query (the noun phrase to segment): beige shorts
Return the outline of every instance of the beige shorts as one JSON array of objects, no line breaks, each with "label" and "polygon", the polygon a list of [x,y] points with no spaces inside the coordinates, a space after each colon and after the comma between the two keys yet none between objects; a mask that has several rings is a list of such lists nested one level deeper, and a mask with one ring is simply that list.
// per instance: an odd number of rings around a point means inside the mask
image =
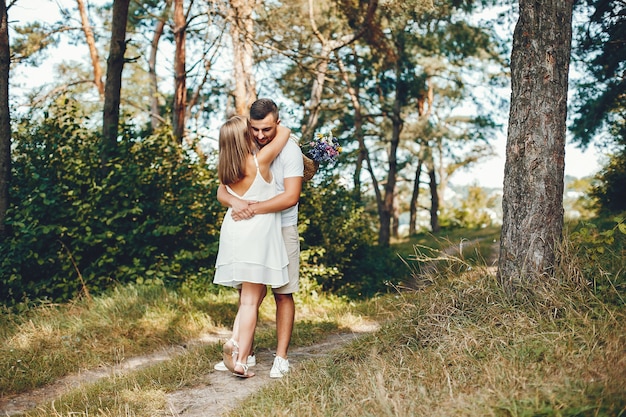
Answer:
[{"label": "beige shorts", "polygon": [[297,225],[293,225],[291,226],[283,227],[282,232],[283,238],[287,252],[289,261],[288,270],[289,282],[285,285],[281,287],[272,289],[273,292],[277,294],[292,294],[299,291],[299,271],[300,249],[299,235],[298,232]]}]

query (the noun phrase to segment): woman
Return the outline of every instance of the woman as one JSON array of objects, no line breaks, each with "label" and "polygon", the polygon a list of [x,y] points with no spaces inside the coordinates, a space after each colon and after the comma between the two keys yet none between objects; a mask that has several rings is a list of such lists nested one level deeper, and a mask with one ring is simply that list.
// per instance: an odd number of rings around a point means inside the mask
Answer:
[{"label": "woman", "polygon": [[[247,359],[251,352],[259,305],[266,293],[266,284],[276,288],[283,286],[288,282],[287,266],[288,262],[286,250],[282,238],[280,213],[256,215],[249,220],[233,221],[229,207],[222,223],[214,283],[241,289],[240,302],[232,337],[223,347],[224,364],[234,374],[241,377],[250,377],[255,375],[248,370]],[[218,177],[231,195],[247,201],[265,201],[276,195],[276,185],[270,170],[270,165],[288,141],[291,130],[280,125],[276,137],[259,151],[251,135],[247,119],[241,116],[234,116],[221,127],[219,137]]]}]

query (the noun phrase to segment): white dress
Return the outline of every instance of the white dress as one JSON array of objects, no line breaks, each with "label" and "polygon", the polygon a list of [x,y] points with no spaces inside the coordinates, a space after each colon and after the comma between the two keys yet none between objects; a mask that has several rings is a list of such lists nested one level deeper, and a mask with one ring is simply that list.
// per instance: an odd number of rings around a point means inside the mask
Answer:
[{"label": "white dress", "polygon": [[[229,208],[225,215],[221,228],[214,283],[226,286],[239,288],[243,282],[247,282],[263,284],[278,288],[288,283],[288,274],[287,270],[288,258],[282,236],[281,213],[258,214],[247,220],[233,221],[231,214],[233,209]],[[243,196],[237,195],[230,187],[226,186],[227,191],[234,196],[245,200],[262,201],[270,199],[277,194],[274,176],[270,182],[266,182],[260,172],[256,156],[254,157],[257,170],[255,179]]]}]

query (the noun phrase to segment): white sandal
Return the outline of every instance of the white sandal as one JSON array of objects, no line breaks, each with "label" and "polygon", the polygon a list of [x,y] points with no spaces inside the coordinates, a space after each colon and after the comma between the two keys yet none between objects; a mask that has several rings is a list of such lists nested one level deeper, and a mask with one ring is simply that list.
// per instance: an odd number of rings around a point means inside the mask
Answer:
[{"label": "white sandal", "polygon": [[233,370],[233,375],[234,375],[241,378],[248,378],[253,376],[256,374],[252,373],[253,372],[248,373],[249,366],[248,365],[238,361],[235,364],[235,369],[237,366],[241,366],[244,372],[243,373],[239,373]]},{"label": "white sandal", "polygon": [[235,340],[231,338],[223,345],[223,360],[224,364],[229,371],[234,373],[234,370],[236,365],[236,361],[238,357],[239,348],[238,344]]}]

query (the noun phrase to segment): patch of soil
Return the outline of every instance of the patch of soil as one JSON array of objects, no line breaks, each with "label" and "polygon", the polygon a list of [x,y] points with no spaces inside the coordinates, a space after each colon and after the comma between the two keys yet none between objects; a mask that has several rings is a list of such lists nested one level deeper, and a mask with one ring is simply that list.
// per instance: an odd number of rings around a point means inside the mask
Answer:
[{"label": "patch of soil", "polygon": [[[274,359],[271,350],[256,351],[257,365],[250,369],[257,375],[251,378],[238,378],[227,372],[214,371],[208,374],[204,384],[195,387],[182,389],[167,394],[168,409],[162,416],[189,417],[219,417],[232,409],[242,400],[268,384],[277,381],[268,377]],[[183,346],[169,348],[143,356],[130,358],[112,366],[102,366],[96,369],[83,371],[63,378],[44,387],[20,394],[0,398],[0,416],[11,416],[22,413],[34,408],[38,405],[50,402],[64,393],[81,385],[94,382],[101,378],[121,374],[170,359],[186,351]],[[374,331],[379,327],[375,322],[354,328],[351,331],[332,335],[320,343],[311,346],[289,349],[289,360],[292,372],[297,372],[299,364],[308,359],[326,355],[332,350],[338,348],[362,334]],[[229,337],[229,333],[206,335],[192,344],[198,344],[223,342]]]}]

